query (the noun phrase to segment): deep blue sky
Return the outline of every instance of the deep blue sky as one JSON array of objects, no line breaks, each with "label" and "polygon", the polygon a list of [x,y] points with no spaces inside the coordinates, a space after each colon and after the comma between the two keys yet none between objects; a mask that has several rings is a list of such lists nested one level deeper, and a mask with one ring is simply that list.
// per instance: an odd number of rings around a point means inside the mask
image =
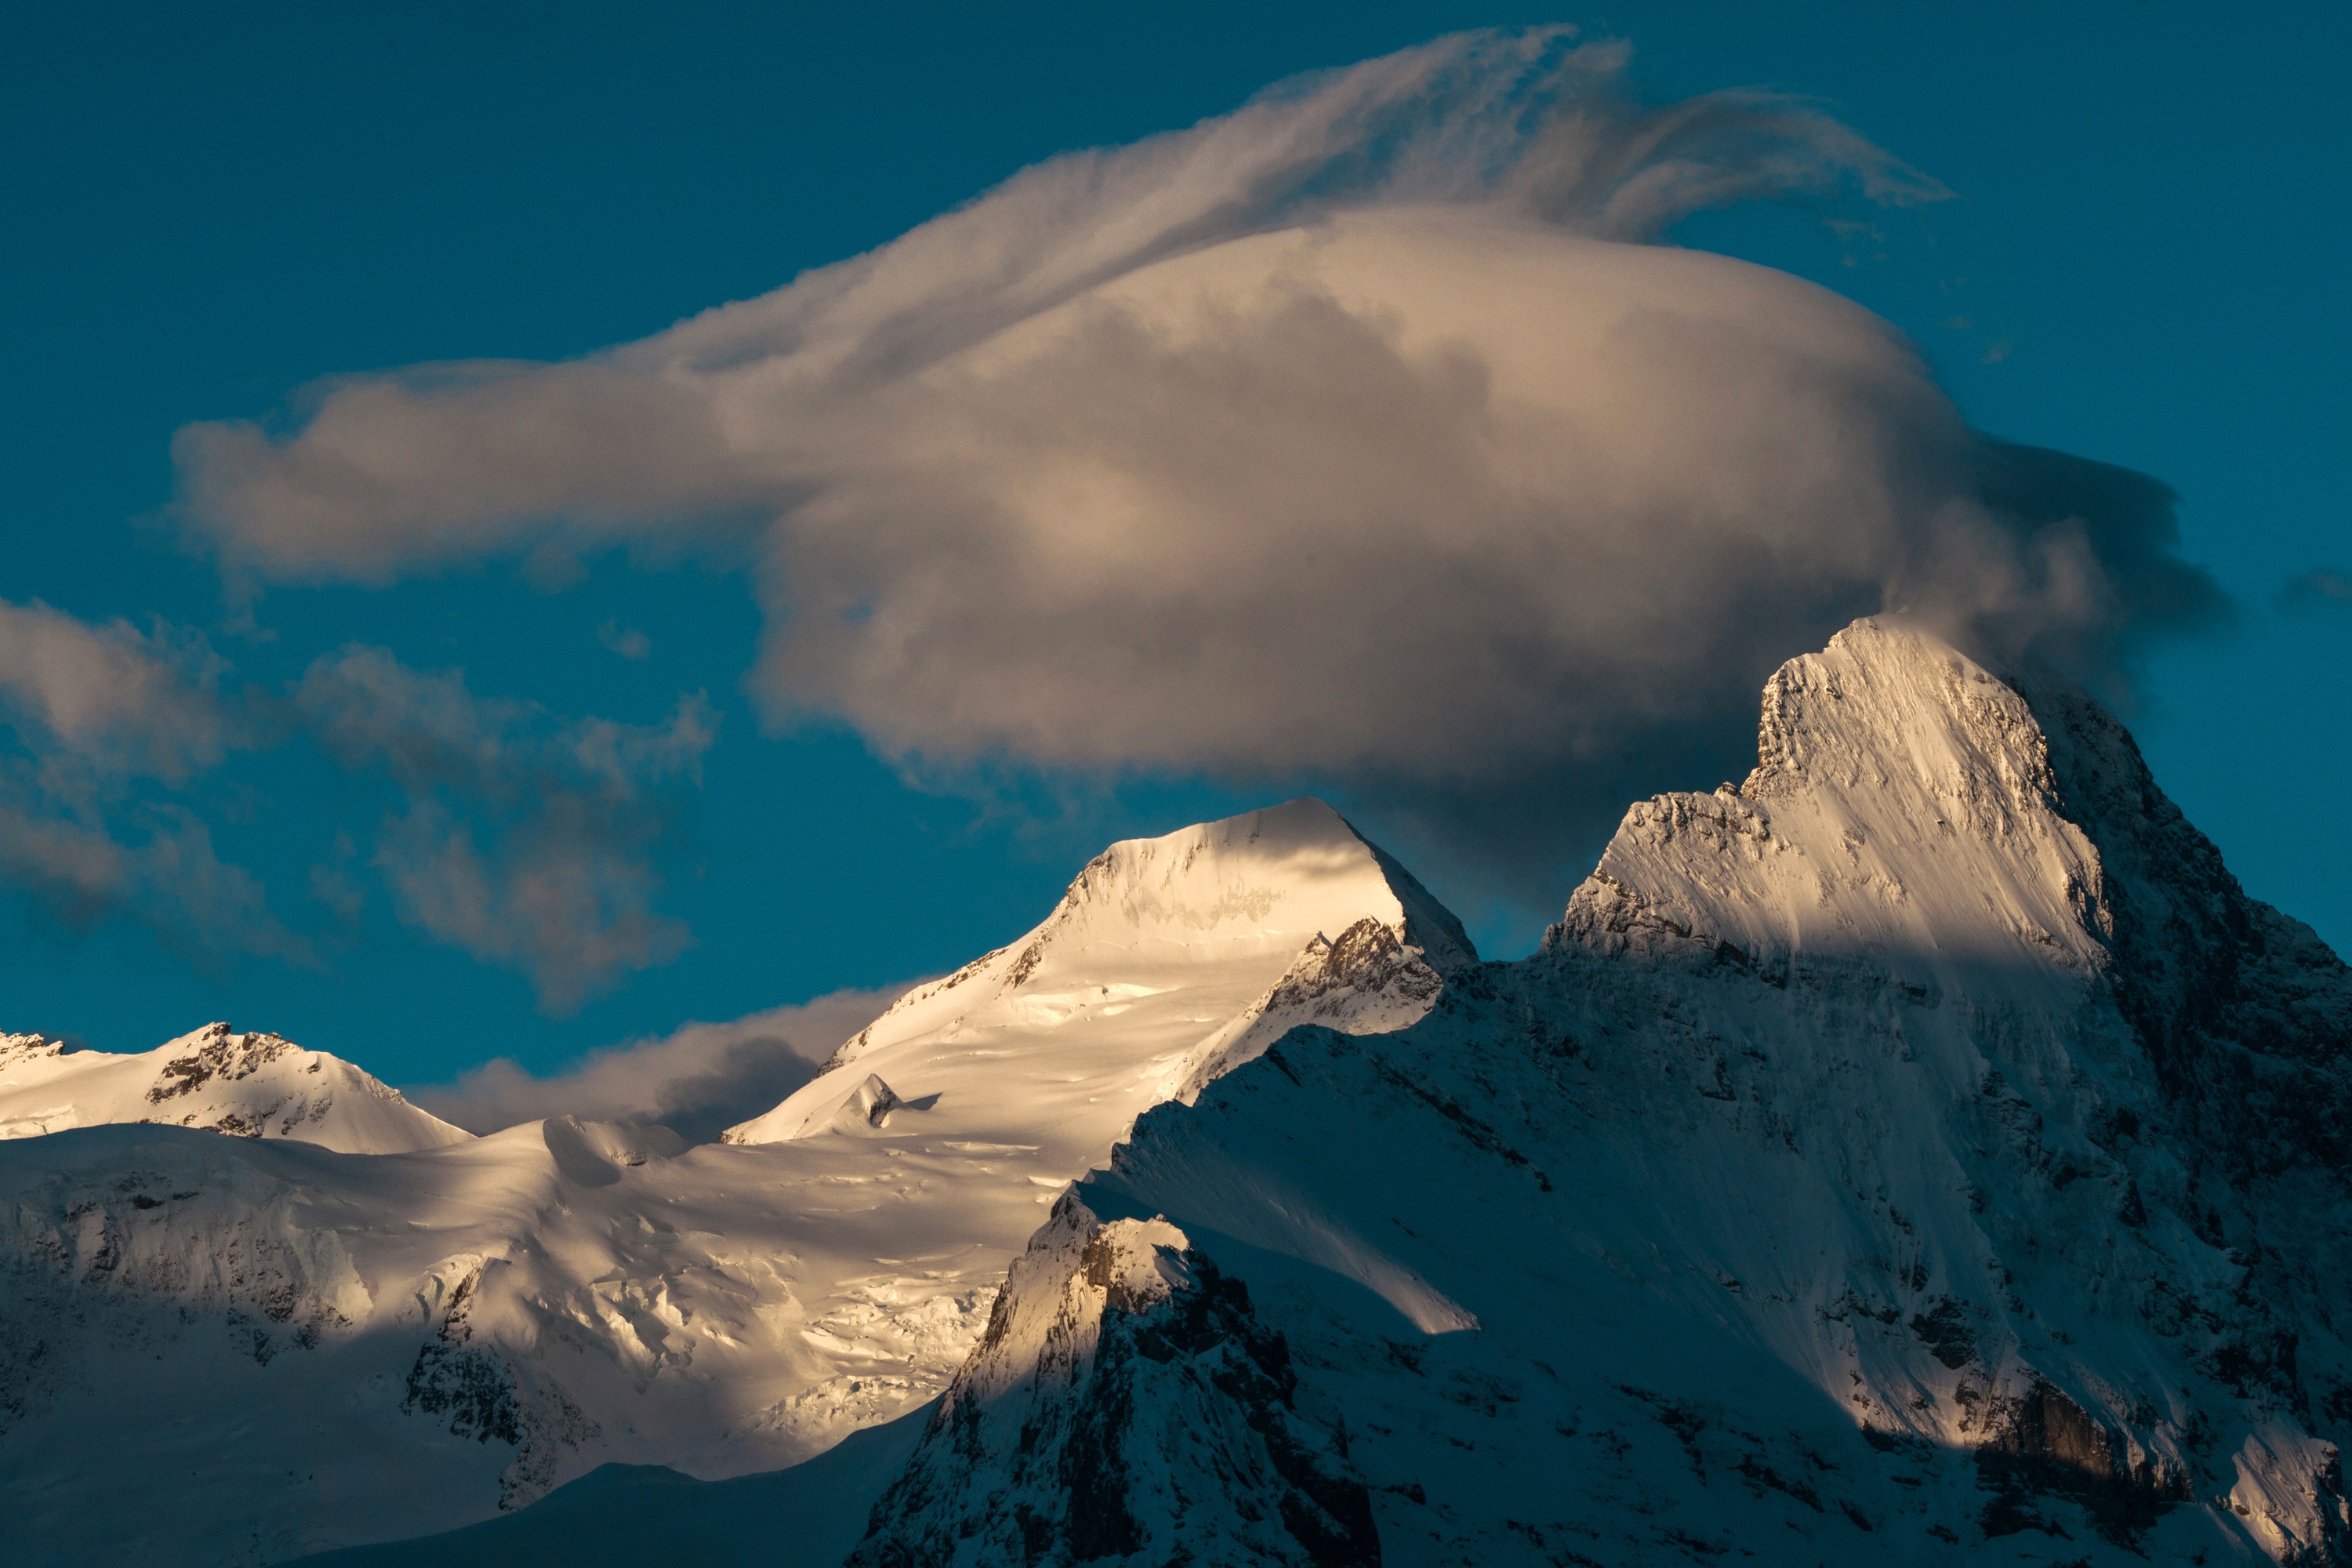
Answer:
[{"label": "deep blue sky", "polygon": [[[692,926],[696,946],[563,1018],[544,1016],[523,978],[424,941],[377,899],[322,973],[191,953],[122,921],[73,931],[11,905],[0,953],[0,1023],[139,1049],[214,1016],[279,1030],[403,1082],[433,1079],[495,1053],[542,1068],[617,1038],[949,967],[1019,932],[1099,844],[1253,804],[1181,782],[1031,813],[910,791],[848,734],[766,735],[738,689],[759,624],[743,581],[700,565],[652,571],[612,556],[562,593],[502,566],[379,591],[273,589],[254,608],[266,642],[231,629],[218,577],[169,527],[172,432],[194,419],[264,416],[317,377],[451,357],[561,358],[633,338],[881,242],[1048,154],[1189,124],[1294,71],[1351,62],[1467,26],[1563,19],[1628,38],[1654,97],[1762,84],[1811,95],[1961,198],[1884,222],[1881,256],[1784,211],[1710,217],[1679,237],[1798,271],[1868,303],[1916,337],[1980,428],[2152,472],[2180,491],[2186,549],[2241,601],[2235,630],[2160,654],[2135,724],[2165,786],[2221,845],[2248,888],[2352,947],[2352,824],[2336,784],[2352,772],[2352,604],[2278,611],[2281,585],[2312,568],[2352,569],[2343,482],[2349,329],[2339,307],[2352,157],[2352,12],[2314,5],[2231,16],[2183,5],[1633,5],[1523,16],[1452,5],[1197,5],[1020,7],[152,6],[18,11],[0,68],[0,195],[5,216],[0,598],[205,629],[247,679],[280,680],[354,637],[550,708],[654,723],[698,687],[724,715],[664,905]],[[232,763],[223,848],[294,891],[340,826],[363,836],[383,799],[299,748]],[[1489,948],[1525,942],[1528,915],[1465,908]],[[595,640],[607,619],[645,631],[654,656],[626,661]]]}]

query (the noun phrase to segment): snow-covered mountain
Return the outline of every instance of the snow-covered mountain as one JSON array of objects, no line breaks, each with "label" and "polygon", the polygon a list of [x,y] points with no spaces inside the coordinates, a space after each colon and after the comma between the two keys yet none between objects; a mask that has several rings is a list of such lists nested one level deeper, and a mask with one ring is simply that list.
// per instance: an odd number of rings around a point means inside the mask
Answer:
[{"label": "snow-covered mountain", "polygon": [[[1318,802],[1303,801],[1105,852],[1034,932],[900,1002],[802,1092],[719,1144],[687,1149],[664,1130],[553,1121],[373,1154],[149,1125],[85,1126],[0,1145],[0,1508],[16,1563],[258,1563],[323,1547],[440,1531],[520,1505],[606,1460],[662,1465],[709,1479],[788,1465],[936,1395],[977,1341],[1005,1269],[1069,1181],[1102,1162],[1140,1113],[1309,1017],[1395,1026],[1424,1014],[1450,973],[1475,962],[1459,926],[1399,868]],[[88,1123],[112,1113],[52,1094],[46,1112]],[[141,1476],[141,1509],[114,1508],[125,1473]]]},{"label": "snow-covered mountain", "polygon": [[258,1138],[288,1138],[355,1154],[406,1152],[464,1142],[471,1135],[412,1105],[397,1091],[339,1057],[303,1048],[272,1033],[236,1033],[227,1023],[215,1023],[142,1054],[72,1051],[43,1036],[0,1034],[0,1140],[37,1136],[78,1127],[122,1122],[158,1123]]},{"label": "snow-covered mountain", "polygon": [[[1421,1564],[2352,1563],[2339,1447],[2352,1429],[2352,974],[2307,929],[2246,897],[2103,710],[2068,689],[2003,679],[1916,630],[1866,620],[1773,677],[1746,782],[1638,804],[1535,955],[1483,965],[1419,887],[1311,802],[1110,851],[1035,933],[905,999],[788,1102],[709,1147],[681,1151],[656,1131],[550,1122],[416,1153],[362,1156],[155,1127],[101,1127],[0,1146],[9,1320],[0,1347],[7,1521],[42,1560],[266,1561],[303,1544],[393,1538],[522,1500],[606,1458],[720,1475],[788,1460],[945,1389],[901,1466],[902,1425],[772,1496],[604,1471],[481,1532],[369,1551],[365,1563],[642,1560],[641,1532],[593,1528],[656,1494],[666,1519],[708,1505],[747,1557],[879,1568]],[[152,1478],[158,1520],[91,1530],[125,1464]]]},{"label": "snow-covered mountain", "polygon": [[[1398,865],[1363,842],[1321,801],[1307,799],[1156,839],[1118,843],[1087,866],[1049,919],[1024,938],[905,996],[837,1052],[821,1074],[769,1113],[723,1133],[728,1144],[767,1143],[828,1134],[867,1138],[896,1116],[959,1140],[1043,1135],[1075,1155],[1108,1150],[1139,1113],[1249,1055],[1249,1041],[1315,1016],[1318,1005],[1377,1009],[1386,1027],[1421,1016],[1440,986],[1439,974],[1476,962],[1461,924]],[[1380,953],[1381,973],[1357,973],[1361,950]],[[892,1107],[879,1110],[874,1097],[887,1089]]]},{"label": "snow-covered mountain", "polygon": [[2293,1563],[2352,1562],[2339,1446],[2352,1434],[2351,973],[2307,929],[2248,898],[2155,784],[2122,728],[2077,694],[2018,689],[1916,632],[1864,621],[1766,689],[1759,766],[1743,785],[1637,805],[1536,956],[1454,976],[1425,1020],[1381,1037],[1301,1027],[1184,1105],[1165,1104],[1054,1211],[851,1562],[867,1568],[1070,1563]]}]

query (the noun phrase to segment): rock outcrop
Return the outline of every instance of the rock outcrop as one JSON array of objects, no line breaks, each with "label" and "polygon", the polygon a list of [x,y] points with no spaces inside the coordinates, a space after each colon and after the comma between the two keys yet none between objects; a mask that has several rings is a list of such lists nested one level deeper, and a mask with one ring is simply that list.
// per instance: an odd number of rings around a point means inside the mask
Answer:
[{"label": "rock outcrop", "polygon": [[1287,1344],[1255,1319],[1247,1290],[1162,1220],[1100,1220],[1075,1197],[1065,1197],[1008,1279],[981,1344],[940,1404],[908,1467],[875,1507],[870,1532],[849,1560],[850,1568],[980,1568],[1012,1562],[1056,1568],[1092,1563],[1366,1568],[1381,1561],[1368,1492],[1347,1468],[1345,1436],[1301,1416]]}]

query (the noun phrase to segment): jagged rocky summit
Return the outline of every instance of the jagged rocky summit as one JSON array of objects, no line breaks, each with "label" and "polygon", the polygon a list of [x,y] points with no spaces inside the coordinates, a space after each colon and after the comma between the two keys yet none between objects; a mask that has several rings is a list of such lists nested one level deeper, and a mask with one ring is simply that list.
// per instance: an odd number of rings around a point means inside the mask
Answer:
[{"label": "jagged rocky summit", "polygon": [[[473,1139],[453,1130],[393,1145],[327,1137],[349,1094],[320,1121],[283,1099],[280,1085],[344,1080],[275,1037],[206,1031],[144,1058],[29,1052],[41,1072],[115,1070],[121,1092],[36,1097],[49,1132],[0,1145],[0,1513],[12,1563],[266,1563],[323,1548],[440,1531],[524,1506],[604,1462],[660,1466],[709,1479],[793,1464],[936,1395],[977,1342],[1006,1268],[1069,1181],[1103,1162],[1139,1113],[1255,1052],[1296,1020],[1391,1025],[1418,1017],[1474,954],[1451,915],[1324,805],[1302,801],[1107,850],[1034,932],[898,1004],[803,1092],[719,1144],[686,1149],[667,1130],[549,1120]],[[144,1125],[151,1090],[198,1077],[186,1057],[213,1064],[166,1126]],[[127,1469],[143,1477],[140,1510],[110,1508]]]}]

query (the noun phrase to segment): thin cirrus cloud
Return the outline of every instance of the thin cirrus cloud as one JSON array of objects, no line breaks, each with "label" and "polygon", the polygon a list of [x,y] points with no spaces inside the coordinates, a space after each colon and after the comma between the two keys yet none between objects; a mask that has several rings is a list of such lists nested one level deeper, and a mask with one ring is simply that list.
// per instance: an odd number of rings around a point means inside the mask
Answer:
[{"label": "thin cirrus cloud", "polygon": [[609,650],[628,660],[642,661],[651,657],[652,644],[649,636],[641,629],[625,626],[609,618],[598,629],[598,640]]},{"label": "thin cirrus cloud", "polygon": [[647,726],[558,715],[537,704],[476,695],[457,672],[417,672],[383,650],[353,647],[316,660],[288,691],[230,684],[230,667],[193,632],[88,622],[45,605],[0,602],[0,881],[66,930],[87,931],[120,916],[141,922],[172,948],[204,961],[243,952],[314,967],[322,962],[315,937],[287,925],[259,877],[215,847],[223,795],[208,788],[232,752],[269,751],[306,736],[349,773],[381,777],[396,799],[364,858],[345,829],[310,877],[312,900],[346,923],[359,919],[372,885],[384,889],[401,917],[436,940],[529,974],[545,1008],[561,1013],[627,973],[674,958],[690,941],[685,926],[659,911],[660,861],[715,732],[715,711],[698,693],[681,699],[667,722]]},{"label": "thin cirrus cloud", "polygon": [[379,583],[463,558],[749,529],[768,626],[752,684],[772,716],[844,719],[915,773],[1009,762],[1058,770],[1205,772],[1242,782],[1307,778],[1383,797],[1467,843],[1614,803],[1627,757],[1707,749],[1747,730],[1760,674],[1859,613],[1904,611],[1999,658],[2042,657],[2112,683],[2137,638],[2219,616],[2219,589],[2176,556],[2171,494],[2145,477],[1973,433],[1898,332],[1860,307],[1781,272],[1655,242],[1681,216],[1733,201],[1853,192],[1882,204],[1937,201],[1943,189],[1806,104],[1747,91],[1644,108],[1625,85],[1626,49],[1557,29],[1468,34],[1273,89],[1234,113],[1128,147],[1055,158],[877,249],[646,339],[567,363],[448,363],[332,383],[290,436],[239,422],[190,426],[176,439],[183,510],[235,576]]},{"label": "thin cirrus cloud", "polygon": [[2280,607],[2289,610],[2299,610],[2324,605],[2352,607],[2352,574],[2324,569],[2314,569],[2290,579],[2279,594]]},{"label": "thin cirrus cloud", "polygon": [[[378,828],[372,859],[403,919],[439,941],[530,974],[546,1010],[564,1013],[628,973],[669,962],[688,945],[687,927],[655,908],[662,886],[655,858],[673,835],[676,789],[699,781],[701,760],[715,738],[717,713],[700,693],[683,698],[666,724],[631,725],[600,718],[567,719],[534,703],[478,696],[457,672],[417,672],[384,650],[355,646],[316,660],[292,689],[289,705],[303,728],[348,772],[381,774],[396,786],[403,803]],[[346,897],[341,867],[324,866],[313,879],[330,903]]]},{"label": "thin cirrus cloud", "polygon": [[69,755],[111,773],[142,773],[177,780],[220,760],[227,724],[214,695],[217,662],[196,638],[142,634],[124,621],[90,624],[37,601],[22,605],[0,601],[0,700],[5,700],[18,731],[56,753]]},{"label": "thin cirrus cloud", "polygon": [[218,763],[236,736],[237,721],[217,696],[220,662],[197,637],[162,627],[145,634],[121,620],[94,625],[43,604],[0,605],[0,882],[18,888],[67,929],[89,929],[118,915],[135,919],[184,952],[206,960],[232,951],[256,952],[305,964],[315,962],[308,942],[278,922],[257,879],[217,855],[209,826],[182,796],[181,788]]},{"label": "thin cirrus cloud", "polygon": [[724,1128],[768,1111],[814,1076],[822,1060],[889,1006],[901,989],[845,990],[724,1023],[689,1023],[670,1034],[595,1052],[557,1075],[535,1078],[508,1058],[494,1058],[447,1085],[409,1089],[409,1098],[456,1124],[483,1134],[533,1120],[570,1114],[585,1120],[660,1122],[692,1142],[712,1142]]}]

